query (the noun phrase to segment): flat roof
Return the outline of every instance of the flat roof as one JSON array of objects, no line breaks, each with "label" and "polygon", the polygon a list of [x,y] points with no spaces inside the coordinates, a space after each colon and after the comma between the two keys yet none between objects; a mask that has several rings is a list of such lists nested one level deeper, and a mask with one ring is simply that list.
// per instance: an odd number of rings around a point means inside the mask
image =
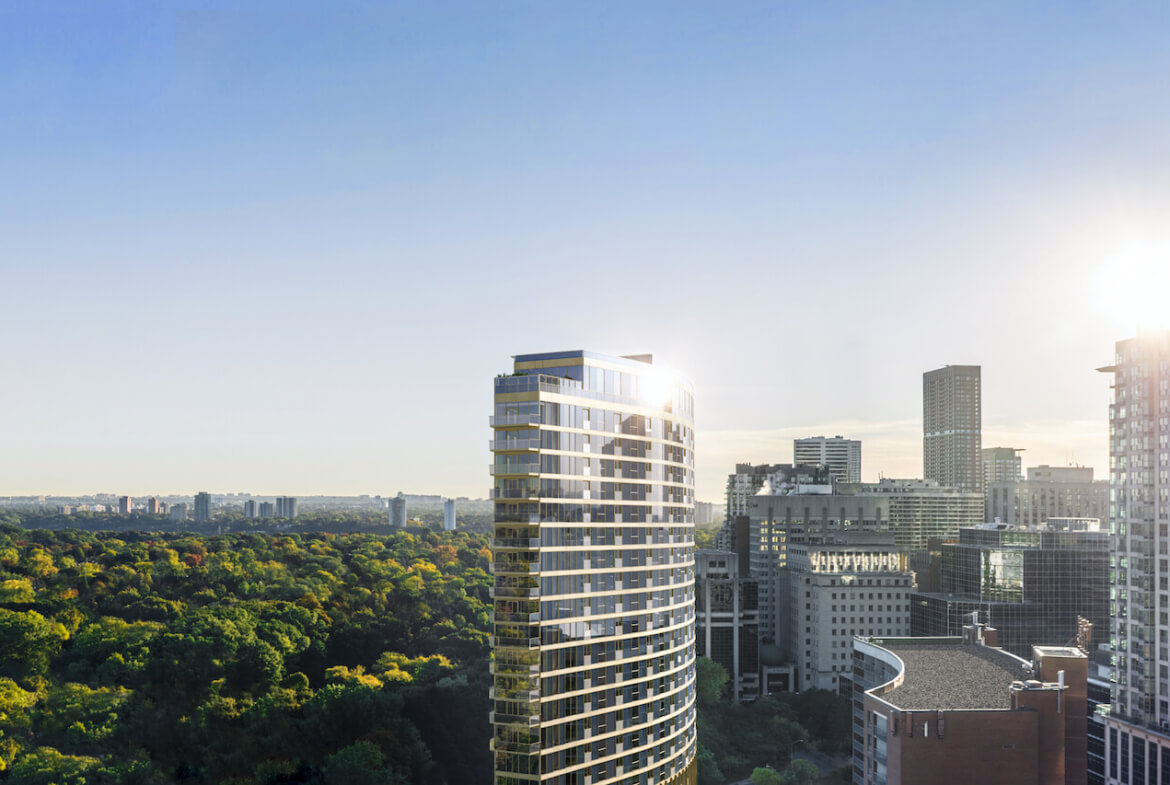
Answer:
[{"label": "flat roof", "polygon": [[915,643],[886,639],[875,643],[892,652],[905,663],[904,680],[900,686],[882,695],[882,699],[905,710],[1011,709],[1010,687],[1013,681],[1030,678],[1023,669],[1021,660],[1003,651],[984,646],[961,643]]}]

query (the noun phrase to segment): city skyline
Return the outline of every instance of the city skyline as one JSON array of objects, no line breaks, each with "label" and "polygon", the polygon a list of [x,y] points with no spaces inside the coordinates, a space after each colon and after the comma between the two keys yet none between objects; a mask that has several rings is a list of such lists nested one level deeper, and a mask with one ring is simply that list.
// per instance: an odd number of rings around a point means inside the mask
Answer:
[{"label": "city skyline", "polygon": [[[846,8],[653,4],[636,7],[359,8],[325,17],[304,4],[257,5],[252,11],[68,4],[8,7],[0,11],[0,91],[11,111],[0,135],[6,186],[0,197],[0,258],[4,258],[0,335],[9,374],[0,394],[0,495],[270,488],[300,495],[423,492],[483,498],[484,412],[500,352],[580,347],[616,354],[647,352],[695,381],[697,497],[715,502],[734,463],[787,461],[792,438],[836,433],[865,443],[864,478],[921,476],[920,374],[949,363],[983,366],[983,446],[1024,446],[1027,464],[1107,466],[1109,386],[1093,372],[1141,322],[1159,317],[1156,295],[1169,285],[1170,107],[1162,98],[1170,63],[1170,12],[1160,6],[941,7],[925,4]],[[519,281],[531,287],[525,320],[500,318]],[[656,301],[694,311],[685,319],[662,319]]]}]

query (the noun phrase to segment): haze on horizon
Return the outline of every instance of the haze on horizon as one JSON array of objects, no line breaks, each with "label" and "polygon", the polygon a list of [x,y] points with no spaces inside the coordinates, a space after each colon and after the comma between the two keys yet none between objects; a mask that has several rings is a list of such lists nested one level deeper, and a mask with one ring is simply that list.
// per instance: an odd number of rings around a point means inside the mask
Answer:
[{"label": "haze on horizon", "polygon": [[983,366],[983,446],[1025,447],[1024,465],[1081,463],[1106,476],[1108,377],[1093,372],[1138,325],[1166,318],[1170,271],[1170,101],[1170,8],[1157,4],[808,5],[744,4],[347,4],[326,15],[311,3],[84,3],[16,3],[0,8],[0,173],[0,342],[6,373],[0,391],[0,494],[216,492],[487,495],[492,378],[518,353],[581,348],[617,354],[647,351],[695,380],[697,498],[717,502],[734,462],[789,462],[793,436],[840,434],[862,439],[864,476],[921,476],[921,373],[951,363]]}]

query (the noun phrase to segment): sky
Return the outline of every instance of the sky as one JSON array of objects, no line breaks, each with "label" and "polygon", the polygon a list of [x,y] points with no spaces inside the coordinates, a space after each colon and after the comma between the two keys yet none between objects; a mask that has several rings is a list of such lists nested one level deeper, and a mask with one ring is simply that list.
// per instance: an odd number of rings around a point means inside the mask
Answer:
[{"label": "sky", "polygon": [[520,353],[582,348],[611,354],[649,353],[695,380],[697,498],[717,502],[735,462],[790,462],[792,437],[822,434],[862,438],[864,477],[921,475],[921,373],[951,363],[983,366],[983,446],[1025,447],[1024,464],[1107,466],[1108,365],[1116,342],[1170,314],[1170,7],[1163,3],[633,3],[16,2],[0,4],[0,495],[110,493],[487,494],[492,379]]}]

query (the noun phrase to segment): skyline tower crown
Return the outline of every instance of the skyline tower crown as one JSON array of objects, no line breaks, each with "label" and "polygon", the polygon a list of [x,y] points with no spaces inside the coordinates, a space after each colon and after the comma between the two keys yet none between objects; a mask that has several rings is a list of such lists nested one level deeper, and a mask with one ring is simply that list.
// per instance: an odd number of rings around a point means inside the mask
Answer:
[{"label": "skyline tower crown", "polygon": [[492,426],[494,525],[492,673],[494,779],[495,785],[697,785],[695,709],[693,397],[690,384],[653,365],[650,356],[612,357],[581,350],[515,356],[513,372],[495,378]]}]

